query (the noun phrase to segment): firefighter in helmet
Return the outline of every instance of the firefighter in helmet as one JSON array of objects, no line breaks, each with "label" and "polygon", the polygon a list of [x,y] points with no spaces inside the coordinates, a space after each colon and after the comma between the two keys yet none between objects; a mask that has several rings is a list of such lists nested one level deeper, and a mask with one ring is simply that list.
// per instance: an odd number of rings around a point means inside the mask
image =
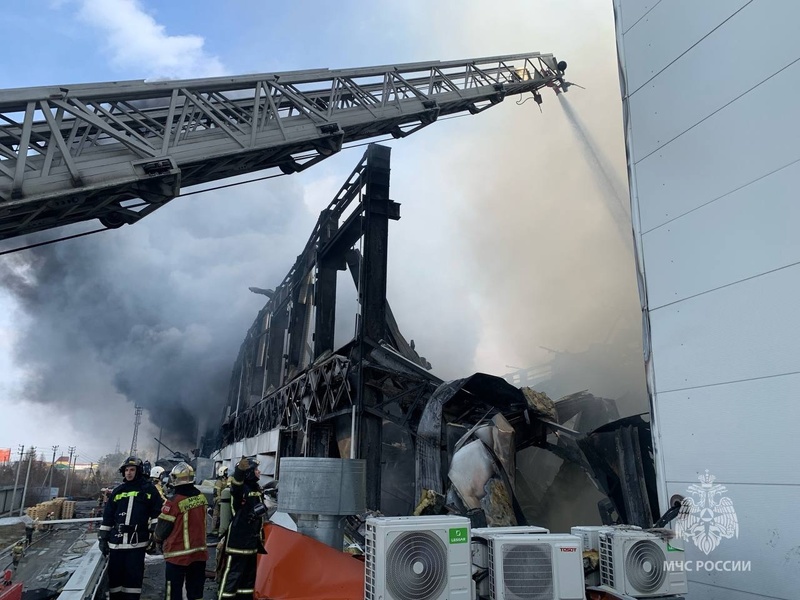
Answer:
[{"label": "firefighter in helmet", "polygon": [[258,468],[259,462],[253,458],[243,457],[237,463],[230,483],[231,491],[231,508],[233,517],[228,530],[224,547],[225,555],[225,562],[219,590],[219,599],[230,598],[247,599],[251,600],[254,592],[257,558],[257,553],[265,553],[262,542],[262,529],[264,516],[267,512],[259,482],[260,472]]},{"label": "firefighter in helmet", "polygon": [[195,487],[195,473],[193,467],[182,461],[170,471],[170,483],[174,490],[174,494],[162,507],[154,533],[154,539],[157,544],[161,544],[165,560],[166,592],[166,600],[182,600],[184,584],[188,600],[202,600],[204,591],[205,569],[208,556],[206,541],[206,515],[207,501],[205,495]]},{"label": "firefighter in helmet", "polygon": [[159,466],[151,468],[150,474],[150,478],[154,486],[155,486],[163,500],[166,500],[166,496],[164,492],[161,480],[164,472],[164,468]]},{"label": "firefighter in helmet", "polygon": [[110,600],[132,600],[140,598],[144,571],[145,550],[149,544],[151,526],[155,526],[163,501],[154,485],[144,474],[142,460],[134,456],[130,456],[124,461],[119,470],[123,477],[123,482],[111,492],[105,506],[102,522],[98,532],[99,547],[104,556],[108,556],[108,580]]},{"label": "firefighter in helmet", "polygon": [[219,535],[220,523],[220,508],[222,491],[229,485],[228,478],[228,467],[223,465],[218,468],[217,474],[217,478],[214,485],[214,503],[212,519],[212,529],[211,534],[215,536]]},{"label": "firefighter in helmet", "polygon": [[22,543],[18,542],[13,546],[12,551],[12,561],[13,569],[16,571],[22,558],[24,555],[24,547]]}]

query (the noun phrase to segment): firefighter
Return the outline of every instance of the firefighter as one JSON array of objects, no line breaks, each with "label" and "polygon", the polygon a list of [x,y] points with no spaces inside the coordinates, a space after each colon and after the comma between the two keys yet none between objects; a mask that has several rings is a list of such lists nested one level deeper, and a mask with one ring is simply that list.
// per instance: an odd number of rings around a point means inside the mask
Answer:
[{"label": "firefighter", "polygon": [[252,458],[243,457],[236,465],[230,484],[231,490],[231,508],[233,516],[226,538],[225,547],[225,563],[222,577],[219,587],[219,599],[228,598],[253,599],[256,574],[257,553],[265,553],[261,539],[264,514],[266,510],[259,482],[258,461]]},{"label": "firefighter", "polygon": [[175,493],[162,507],[154,533],[154,541],[161,545],[166,564],[165,568],[166,584],[166,600],[182,600],[184,583],[188,600],[203,600],[206,562],[208,558],[206,542],[206,517],[207,501],[204,494],[194,486],[195,476],[193,468],[185,462],[181,462],[170,471],[170,481]]},{"label": "firefighter", "polygon": [[214,485],[214,503],[212,519],[212,528],[211,535],[218,536],[220,528],[220,508],[222,491],[228,486],[228,468],[224,466],[220,466],[217,473],[217,478]]},{"label": "firefighter", "polygon": [[220,507],[219,516],[220,519],[219,524],[219,530],[224,537],[226,531],[227,532],[232,518],[231,509],[231,493],[230,484],[221,491],[219,502]]},{"label": "firefighter", "polygon": [[108,579],[110,600],[140,599],[144,570],[145,551],[150,541],[150,528],[155,526],[163,501],[156,488],[144,474],[142,461],[133,455],[124,461],[119,470],[124,477],[123,482],[111,492],[105,505],[102,522],[98,532],[98,537],[101,553],[109,557],[108,570]]},{"label": "firefighter", "polygon": [[157,466],[152,468],[150,472],[150,478],[153,484],[156,488],[161,496],[162,500],[166,500],[166,497],[161,481],[164,471],[164,467]]},{"label": "firefighter", "polygon": [[13,546],[12,551],[12,562],[14,571],[16,571],[21,560],[24,554],[24,547],[22,543],[18,542]]}]

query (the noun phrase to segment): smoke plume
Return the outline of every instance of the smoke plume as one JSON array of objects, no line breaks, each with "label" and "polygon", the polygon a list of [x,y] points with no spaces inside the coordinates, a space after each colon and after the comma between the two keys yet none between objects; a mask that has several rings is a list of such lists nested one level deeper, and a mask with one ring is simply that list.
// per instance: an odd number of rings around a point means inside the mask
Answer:
[{"label": "smoke plume", "polygon": [[[176,450],[186,451],[196,446],[200,425],[217,425],[226,396],[232,363],[247,327],[265,299],[246,290],[251,285],[268,287],[281,278],[292,262],[297,244],[312,222],[304,206],[300,188],[288,179],[236,188],[235,200],[222,191],[176,200],[136,225],[8,255],[0,263],[0,282],[16,300],[24,317],[14,350],[16,361],[28,371],[23,399],[44,405],[74,421],[75,429],[89,432],[110,447],[119,438],[124,452],[131,437],[134,404],[143,406],[152,426],[139,432],[139,448],[153,446],[146,433],[163,429],[165,442]],[[19,239],[6,244],[19,246]]]}]

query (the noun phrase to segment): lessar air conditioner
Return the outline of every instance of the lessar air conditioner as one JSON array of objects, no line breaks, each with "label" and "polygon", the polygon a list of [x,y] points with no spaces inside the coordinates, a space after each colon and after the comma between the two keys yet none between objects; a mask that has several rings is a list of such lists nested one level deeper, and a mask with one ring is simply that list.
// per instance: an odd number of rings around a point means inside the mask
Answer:
[{"label": "lessar air conditioner", "polygon": [[584,600],[585,596],[581,541],[579,537],[566,534],[511,534],[492,536],[488,539],[491,595],[492,600]]},{"label": "lessar air conditioner", "polygon": [[623,594],[637,598],[646,598],[677,594],[684,594],[688,592],[686,572],[682,570],[673,571],[667,569],[667,564],[673,560],[682,561],[683,557],[682,550],[671,547],[667,541],[658,535],[641,530],[625,528],[614,528],[599,533],[600,557],[600,574],[601,584]]},{"label": "lessar air conditioner", "polygon": [[365,538],[365,600],[472,600],[473,586],[471,575],[470,544],[470,519],[453,516],[421,516],[417,517],[379,517],[367,519]]}]

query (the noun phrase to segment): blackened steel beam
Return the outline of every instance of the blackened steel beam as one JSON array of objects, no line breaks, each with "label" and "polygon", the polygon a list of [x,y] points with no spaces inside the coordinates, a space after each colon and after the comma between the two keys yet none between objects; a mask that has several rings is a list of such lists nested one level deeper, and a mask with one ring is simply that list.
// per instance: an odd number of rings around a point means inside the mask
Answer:
[{"label": "blackened steel beam", "polygon": [[623,495],[624,508],[626,515],[625,524],[646,528],[652,527],[654,520],[651,511],[643,468],[643,461],[638,432],[633,426],[624,426],[617,431],[616,446],[621,471],[619,477]]},{"label": "blackened steel beam", "polygon": [[[336,257],[331,255],[325,256],[318,252],[316,259],[316,281],[314,291],[314,301],[316,309],[314,337],[314,356],[318,357],[327,351],[334,351],[335,318],[337,275],[337,262]],[[336,215],[328,210],[320,217],[319,238],[319,246],[324,247],[335,235],[338,227]]]},{"label": "blackened steel beam", "polygon": [[269,334],[269,349],[266,359],[266,389],[278,389],[283,385],[286,365],[285,356],[285,348],[286,334],[289,318],[289,313],[288,306],[286,304],[272,315]]},{"label": "blackened steel beam", "polygon": [[[364,174],[365,190],[363,203],[364,217],[364,253],[358,288],[361,313],[359,334],[360,358],[363,362],[366,355],[368,340],[378,344],[386,335],[386,292],[388,245],[390,163],[391,149],[385,146],[371,145],[367,152],[366,170]],[[380,511],[381,501],[382,437],[383,419],[369,410],[382,403],[382,394],[371,386],[366,386],[366,370],[362,362],[359,372],[359,392],[356,408],[356,425],[358,433],[358,457],[366,460],[366,503],[368,508]]]}]

